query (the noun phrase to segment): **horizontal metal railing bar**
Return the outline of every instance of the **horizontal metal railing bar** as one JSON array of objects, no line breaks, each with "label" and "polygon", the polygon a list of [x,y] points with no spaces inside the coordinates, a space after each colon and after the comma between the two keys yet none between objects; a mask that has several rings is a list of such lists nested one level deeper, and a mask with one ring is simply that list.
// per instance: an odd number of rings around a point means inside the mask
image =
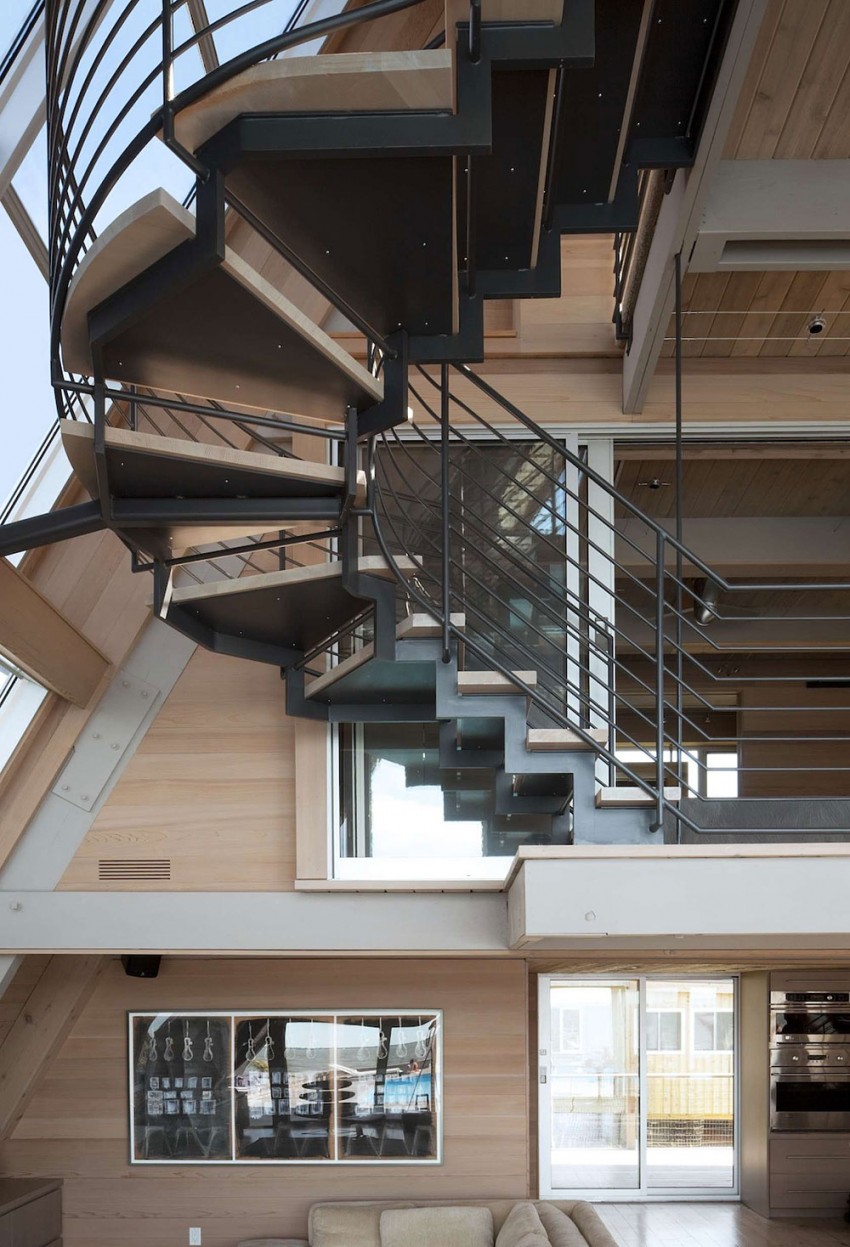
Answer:
[{"label": "horizontal metal railing bar", "polygon": [[366,622],[374,614],[373,607],[361,612],[353,619],[342,625],[305,653],[302,659],[295,664],[296,668],[301,668],[326,652],[344,638],[356,632],[358,628],[364,627]]},{"label": "horizontal metal railing bar", "polygon": [[486,382],[467,365],[453,365],[457,371],[515,418],[538,438],[553,448],[602,490],[643,522],[673,550],[681,553],[686,560],[719,586],[728,592],[759,591],[789,591],[794,589],[817,590],[850,589],[850,582],[805,583],[801,584],[782,582],[739,582],[731,584],[706,564],[690,549],[678,541],[651,517],[642,512],[603,477],[591,468],[526,416],[508,400]]},{"label": "horizontal metal railing bar", "polygon": [[367,320],[305,261],[274,231],[269,227],[231,190],[225,190],[225,200],[268,244],[282,256],[361,332],[381,349],[383,355],[391,359],[398,358],[398,352],[388,344],[383,336],[369,324]]},{"label": "horizontal metal railing bar", "polygon": [[[254,415],[246,413],[236,413],[222,407],[215,408],[179,399],[180,411],[237,423],[241,421],[286,432],[308,433],[312,436],[323,437],[329,440],[342,441],[345,437],[344,430],[282,418]],[[166,408],[175,408],[175,397],[169,398],[146,392],[143,399],[146,404]],[[93,395],[95,386],[90,382],[71,382],[64,380],[60,383],[60,388]],[[126,391],[116,390],[108,386],[104,390],[105,397],[114,402],[128,403],[130,397]]]},{"label": "horizontal metal railing bar", "polygon": [[[568,691],[572,692],[598,709],[607,711],[607,703],[603,708],[602,704],[590,699],[573,683],[556,670],[549,666],[541,653],[528,647],[518,638],[513,634],[503,633],[492,617],[484,616],[478,606],[465,594],[453,591],[452,595],[456,602],[461,605],[466,613],[474,612],[487,619],[490,628],[494,628],[504,636],[510,638],[512,645],[534,661],[536,666],[539,670],[564,686]],[[568,622],[553,614],[552,616],[560,626],[564,626],[566,633],[572,631],[575,638],[587,644],[587,639],[584,634],[570,626]],[[468,565],[453,564],[462,570],[464,577],[471,580],[486,591],[487,587],[472,571]],[[548,645],[553,649],[557,649],[546,634],[533,623],[527,620],[525,626],[533,631]],[[436,542],[425,536],[425,540],[438,554],[439,548]],[[438,578],[428,573],[424,565],[420,564],[421,571],[438,583]],[[452,525],[452,531],[457,535],[463,532]],[[419,537],[424,536],[420,528]],[[576,666],[580,664],[576,659]],[[604,654],[600,649],[599,653]]]},{"label": "horizontal metal railing bar", "polygon": [[[710,737],[707,733],[703,732],[699,729],[699,726],[695,724],[686,716],[686,720],[690,723],[693,729],[699,732],[699,733],[705,740],[709,741],[715,738]],[[507,510],[513,514],[518,519],[522,518],[515,511],[504,503],[489,491],[484,490],[487,492],[501,505],[505,505]],[[623,638],[626,639],[629,644],[636,645],[633,638],[629,637],[622,628],[614,630]],[[434,449],[436,454],[437,448],[427,437],[422,430],[418,429],[414,421],[414,426],[422,439],[422,440],[430,442]],[[683,617],[683,622],[685,622],[687,626],[691,628],[696,632],[696,626],[689,620],[685,617]],[[420,402],[422,402],[426,409],[430,411],[430,407],[420,398],[422,397],[417,394],[416,396],[418,397]],[[643,653],[645,657],[649,657],[648,653],[639,646],[635,646],[639,651]],[[632,608],[626,603],[621,600],[619,604],[626,607],[631,610]],[[461,437],[461,439],[471,446],[474,446],[474,443],[472,443],[467,439]],[[787,615],[783,616],[777,616],[776,618],[784,620],[788,620],[789,617]],[[497,467],[497,470],[508,479],[510,479],[507,474]],[[641,620],[645,621],[645,617],[640,615],[636,610],[635,612]],[[762,620],[766,617],[764,616],[753,617],[758,620]],[[514,483],[524,487],[522,482],[515,481]],[[531,494],[531,491],[528,491],[531,496],[535,498],[535,501],[539,501],[538,500],[535,495]],[[601,587],[605,587],[607,590],[607,585],[602,586],[602,582],[596,581]],[[480,482],[476,482],[476,487],[484,488],[480,486]],[[562,492],[568,492],[563,488],[559,483],[559,488],[562,488]],[[457,435],[457,431],[456,429],[452,431],[453,435]],[[702,636],[702,632],[701,628],[697,635]],[[670,708],[673,711],[675,711],[675,706],[674,708],[671,703]],[[676,679],[675,673],[669,673]],[[533,460],[528,459],[527,461],[533,464]],[[631,677],[634,678],[634,673],[630,672]],[[708,707],[710,703],[705,702],[706,706]],[[687,651],[688,656],[690,657],[690,653],[691,652]],[[626,670],[625,665],[623,665],[623,669]],[[464,469],[459,468],[460,472]],[[834,616],[826,618],[835,618]],[[484,452],[478,451],[479,454]],[[765,680],[769,679],[765,676]],[[539,466],[538,464],[533,466]],[[429,479],[426,475],[426,479]],[[515,443],[513,445],[515,448]],[[799,618],[795,616],[794,618]],[[413,390],[413,387],[410,388]]]},{"label": "horizontal metal railing bar", "polygon": [[331,529],[317,534],[287,536],[253,542],[231,547],[224,547],[216,552],[198,551],[137,566],[136,571],[152,570],[157,564],[167,567],[179,567],[194,563],[208,561],[221,555],[233,556],[256,551],[278,549],[306,543],[309,537],[314,539],[336,537],[341,533],[341,529]]},{"label": "horizontal metal railing bar", "polygon": [[[60,347],[59,328],[72,272],[85,238],[106,198],[120,177],[162,127],[164,115],[163,105],[124,147],[99,184],[86,206],[82,209],[76,231],[70,239],[67,228],[57,237],[51,233],[51,256],[62,258],[58,270],[54,264],[55,280],[51,294],[51,359],[58,368]],[[341,13],[286,32],[233,58],[181,92],[169,102],[172,115],[257,62],[287,49],[359,23],[415,6],[423,0],[375,0],[357,9]],[[157,78],[163,67],[158,63],[156,69],[133,94],[107,132],[97,150],[95,160],[99,158],[117,126],[128,114],[131,107]],[[55,175],[57,150],[51,142],[51,197],[54,202],[63,202],[62,183]],[[76,199],[81,202],[86,179],[80,179]],[[60,109],[58,86],[54,95]],[[195,38],[209,33],[208,28]],[[48,57],[54,49],[49,46]]]},{"label": "horizontal metal railing bar", "polygon": [[[525,584],[506,572],[500,572],[500,578],[520,589],[569,636],[585,645],[597,656],[632,676],[632,672],[590,638],[588,633],[570,622],[569,615],[577,615],[585,621],[589,629],[598,630],[599,626],[582,602],[578,600],[564,605],[565,614],[561,615],[553,605],[547,602]],[[493,544],[499,554],[508,556],[510,561],[521,568],[533,582],[545,589],[551,587],[532,572],[527,564],[522,564],[508,546],[504,549]],[[472,513],[463,512],[460,524],[451,524],[451,532],[464,539],[470,525],[474,526],[479,522]],[[452,565],[464,576],[472,574],[468,562],[452,559]],[[545,633],[534,625],[525,623],[535,630],[540,637],[557,651],[557,646]],[[508,605],[491,589],[491,595],[498,605],[509,609]],[[454,595],[462,606],[468,600],[458,590]],[[426,537],[427,542],[438,555],[440,549],[435,541]],[[638,682],[649,694],[652,690],[650,686],[638,678]],[[424,503],[432,509],[437,510],[436,504]],[[468,548],[468,542],[464,542],[464,548]],[[424,536],[420,526],[419,535]]]}]

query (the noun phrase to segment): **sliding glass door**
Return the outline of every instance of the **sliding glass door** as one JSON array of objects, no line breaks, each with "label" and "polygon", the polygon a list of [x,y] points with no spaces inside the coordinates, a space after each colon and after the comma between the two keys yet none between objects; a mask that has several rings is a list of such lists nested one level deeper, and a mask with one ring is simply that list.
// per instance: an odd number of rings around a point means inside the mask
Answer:
[{"label": "sliding glass door", "polygon": [[735,1111],[735,981],[731,978],[572,978],[544,975],[540,981],[539,1050],[540,1184],[542,1198],[576,1195],[601,1199],[691,1196],[728,1198],[736,1194]]}]

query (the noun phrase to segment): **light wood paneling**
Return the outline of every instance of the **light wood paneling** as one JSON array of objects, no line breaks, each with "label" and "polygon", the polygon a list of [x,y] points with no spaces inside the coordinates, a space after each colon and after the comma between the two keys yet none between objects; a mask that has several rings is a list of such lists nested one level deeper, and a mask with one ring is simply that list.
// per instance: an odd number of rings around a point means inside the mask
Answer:
[{"label": "light wood paneling", "polygon": [[[742,736],[751,734],[763,738],[755,741],[744,740],[741,745],[739,790],[742,797],[847,797],[850,793],[850,691],[847,687],[831,688],[806,688],[798,684],[778,685],[742,689],[740,721]],[[783,706],[799,706],[800,710],[780,711]],[[797,738],[790,740],[772,740],[773,736]]]},{"label": "light wood paneling", "polygon": [[108,670],[109,662],[64,615],[14,566],[5,557],[0,562],[0,654],[40,683],[78,706],[87,706]]},{"label": "light wood paneling", "polygon": [[[149,615],[150,580],[145,576],[133,576],[126,549],[112,533],[104,531],[35,551],[20,565],[36,588],[116,667],[120,666]],[[6,860],[64,762],[97,702],[81,709],[52,696],[45,701],[32,726],[0,778],[2,813],[0,820],[0,863]],[[84,500],[84,493],[75,486],[62,497],[63,506]]]},{"label": "light wood paneling", "polygon": [[26,1002],[45,970],[50,960],[49,956],[30,955],[23,958],[10,984],[0,999],[0,1046],[4,1042],[12,1026],[25,1006]]},{"label": "light wood paneling", "polygon": [[750,159],[847,159],[850,155],[850,9],[845,0],[771,0],[742,91],[725,152],[725,158]]},{"label": "light wood paneling", "polygon": [[[763,358],[844,356],[850,353],[850,271],[768,271],[764,272],[723,272],[686,275],[683,284],[683,356]],[[674,352],[675,323],[671,318],[661,355],[670,358]],[[810,335],[807,327],[816,316],[822,316],[826,326],[820,334]]]},{"label": "light wood paneling", "polygon": [[[0,1149],[2,1171],[20,1176],[59,1176],[64,1179],[65,1247],[124,1244],[128,1247],[168,1247],[186,1240],[188,1225],[202,1225],[205,1247],[232,1247],[243,1238],[305,1233],[307,1207],[321,1198],[381,1198],[407,1194],[414,1198],[525,1197],[528,1192],[528,1082],[526,969],[523,961],[242,960],[165,959],[158,980],[127,979],[119,962],[110,963],[91,1001],[46,1074],[12,1141]],[[444,1009],[444,1164],[434,1167],[333,1167],[264,1168],[129,1167],[127,1111],[126,1011],[156,1009],[414,1008]]]},{"label": "light wood paneling", "polygon": [[519,302],[520,334],[513,350],[526,355],[600,356],[617,358],[622,352],[622,345],[616,342],[612,318],[614,310],[613,239],[610,235],[563,237],[561,245],[562,292],[558,299],[532,299]]},{"label": "light wood paneling", "polygon": [[[70,890],[291,890],[295,874],[294,724],[284,714],[284,689],[277,669],[198,650],[178,681],[67,870],[59,888]],[[170,881],[134,879],[99,881],[99,860],[157,858],[170,860]]]},{"label": "light wood paneling", "polygon": [[0,1050],[0,1138],[7,1139],[23,1117],[40,1081],[87,1002],[102,966],[102,958],[95,956],[52,957],[26,1000],[24,1007],[10,1027]]},{"label": "light wood paneling", "polygon": [[[786,457],[774,457],[767,447],[761,456],[757,451],[737,457],[722,448],[706,448],[706,456],[684,458],[682,478],[682,507],[684,518],[747,517],[837,517],[850,515],[850,459],[836,447],[826,449],[823,458],[807,458],[807,448],[802,449],[800,458]],[[672,518],[676,511],[675,466],[668,454],[659,455],[651,448],[646,448],[644,458],[637,457],[638,451],[628,451],[617,476],[617,489],[646,515],[662,519]],[[618,515],[626,516],[626,507],[618,508]],[[653,481],[662,482],[658,489],[650,486]]]}]

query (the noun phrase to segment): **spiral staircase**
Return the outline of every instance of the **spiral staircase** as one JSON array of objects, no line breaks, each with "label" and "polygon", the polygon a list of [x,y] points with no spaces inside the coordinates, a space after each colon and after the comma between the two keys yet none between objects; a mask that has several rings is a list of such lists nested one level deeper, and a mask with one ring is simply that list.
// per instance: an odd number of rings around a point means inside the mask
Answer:
[{"label": "spiral staircase", "polygon": [[[155,615],[210,650],[279,666],[285,677],[288,714],[339,723],[438,722],[439,750],[426,766],[409,764],[408,783],[439,782],[449,820],[484,804],[499,834],[549,843],[653,840],[680,795],[675,787],[617,766],[611,696],[616,659],[609,624],[592,613],[578,590],[537,571],[528,554],[540,537],[540,519],[501,492],[522,536],[509,539],[450,501],[454,452],[468,440],[470,420],[499,440],[499,418],[510,406],[468,366],[484,357],[484,301],[559,295],[562,234],[635,230],[643,170],[689,165],[734,6],[719,0],[655,0],[483,0],[465,9],[448,0],[443,47],[282,57],[263,46],[243,69],[211,72],[190,99],[167,98],[152,128],[196,173],[194,212],[159,190],[143,197],[86,247],[71,245],[74,222],[55,220],[54,322],[61,392],[91,395],[91,423],[65,402],[61,435],[74,471],[93,499],[39,541],[105,524],[130,548],[134,568],[153,572]],[[228,242],[233,214],[337,307],[368,343],[365,362],[349,353]],[[526,496],[539,488],[549,513],[563,501],[573,458],[527,417],[510,408],[526,440],[561,456],[556,468],[523,467]],[[535,638],[510,604],[518,598],[487,579],[500,564],[550,621]],[[466,408],[452,424],[452,375],[484,392],[491,421]],[[347,15],[351,22],[412,5],[370,4]],[[413,436],[431,456],[424,467],[403,465]],[[412,422],[407,417],[413,401],[432,415]],[[314,449],[298,458],[291,436]],[[209,437],[213,424],[236,438]],[[413,381],[437,394],[412,395]]]}]

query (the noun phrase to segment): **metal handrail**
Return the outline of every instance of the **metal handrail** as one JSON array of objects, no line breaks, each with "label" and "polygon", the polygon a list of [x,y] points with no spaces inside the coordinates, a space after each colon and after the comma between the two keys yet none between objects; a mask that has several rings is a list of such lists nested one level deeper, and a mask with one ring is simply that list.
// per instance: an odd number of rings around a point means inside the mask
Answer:
[{"label": "metal handrail", "polygon": [[[652,796],[656,804],[655,829],[660,830],[668,816],[698,835],[703,828],[665,795],[664,785],[679,782],[686,795],[701,798],[708,761],[694,750],[786,742],[850,742],[848,735],[832,727],[814,735],[786,730],[748,732],[699,721],[706,714],[730,714],[730,706],[712,698],[711,687],[741,687],[741,677],[719,674],[689,648],[695,637],[716,655],[747,649],[744,642],[722,644],[686,613],[684,600],[703,601],[681,570],[685,564],[730,595],[849,589],[845,581],[731,582],[711,569],[663,527],[466,366],[457,370],[511,418],[511,436],[447,389],[445,369],[438,378],[419,368],[441,401],[432,405],[410,385],[428,426],[417,419],[380,437],[373,457],[377,468],[372,505],[376,542],[406,590],[443,624],[444,632],[484,664],[515,679],[513,667],[519,660],[538,670],[538,685],[525,689],[530,701],[550,722],[583,731],[590,722],[609,728],[609,748],[593,745],[610,768]],[[588,604],[578,591],[553,584],[537,564],[522,565],[522,541],[529,538],[555,552],[590,584],[611,594],[610,583],[595,575],[592,565],[604,555],[621,583],[641,587],[638,605],[618,595],[616,614],[599,634],[592,632]],[[624,540],[643,563],[629,568],[587,534],[590,518],[615,536],[616,523],[592,510],[580,487],[590,481],[628,514],[640,518],[654,538],[652,550]],[[781,608],[726,613],[712,603],[713,622],[732,620],[745,627],[767,622],[845,620],[849,612],[784,614]],[[561,469],[534,459],[518,436],[549,447],[558,463],[575,470],[580,484],[571,490]],[[414,534],[421,556],[415,591],[394,556],[408,553]],[[494,445],[512,450],[510,470],[493,460],[486,482],[475,471]],[[782,706],[764,705],[761,696],[747,711],[784,715],[805,708],[785,697]],[[511,621],[512,604],[519,594],[536,610],[535,620]],[[654,773],[654,779],[617,756],[617,748],[631,748]],[[789,771],[755,760],[737,768],[742,775]],[[804,680],[798,672],[789,676],[754,675],[747,685]],[[850,766],[804,765],[805,773],[849,774]],[[534,528],[527,512],[531,503],[557,535]],[[451,623],[452,610],[467,616],[463,632]],[[464,424],[445,417],[447,404],[460,413]],[[546,635],[552,621],[561,624],[558,639]],[[796,655],[825,649],[814,640]],[[688,761],[699,777],[694,785],[687,775]],[[786,651],[786,646],[761,647],[762,652]],[[567,499],[579,518],[568,516]],[[828,711],[850,711],[844,703]],[[482,512],[495,507],[498,519]]]},{"label": "metal handrail", "polygon": [[[60,327],[71,279],[106,197],[152,139],[161,133],[169,147],[200,177],[206,172],[173,136],[173,121],[180,111],[246,69],[298,45],[421,4],[425,0],[372,0],[363,6],[283,32],[243,51],[174,95],[170,87],[176,62],[211,34],[272,0],[252,0],[197,31],[175,47],[170,37],[172,19],[184,0],[162,0],[161,12],[133,42],[94,102],[86,98],[94,80],[91,65],[78,83],[76,77],[100,25],[106,0],[100,0],[84,30],[77,30],[85,6],[79,2],[49,7],[47,36],[49,189],[52,207],[49,226],[51,273],[51,364],[58,405],[65,401],[60,392],[65,381],[61,364]],[[162,82],[162,103],[136,133],[122,144],[112,164],[89,192],[95,170],[124,122],[158,79]],[[153,64],[116,109],[110,95],[118,83],[124,84],[129,66],[159,31],[161,38]],[[129,0],[105,38],[111,42],[139,1]],[[98,137],[93,126],[107,112],[110,118],[104,134]],[[84,169],[81,161],[88,140],[95,144]],[[83,121],[83,100],[88,104]]]}]

